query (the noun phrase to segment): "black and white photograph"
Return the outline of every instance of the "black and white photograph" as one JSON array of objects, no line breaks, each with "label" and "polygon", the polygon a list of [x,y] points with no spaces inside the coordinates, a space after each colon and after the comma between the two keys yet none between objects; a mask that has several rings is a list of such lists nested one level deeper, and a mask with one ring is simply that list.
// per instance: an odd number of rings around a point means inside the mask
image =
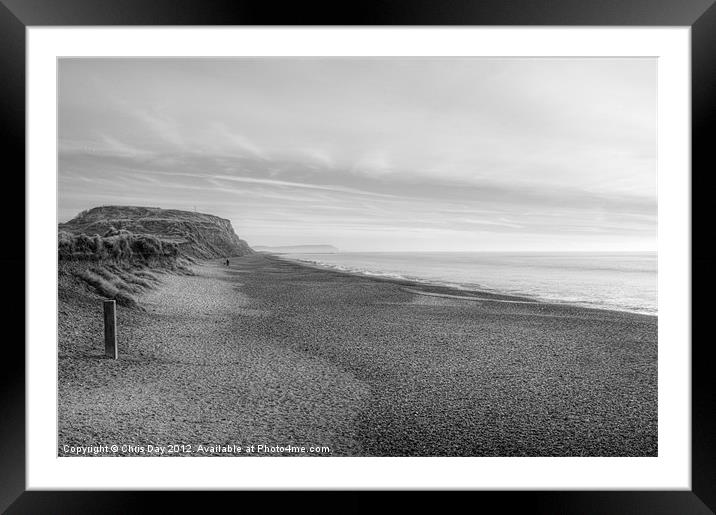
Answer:
[{"label": "black and white photograph", "polygon": [[57,359],[57,457],[659,457],[657,241],[657,58],[645,57],[65,57],[57,59]]}]

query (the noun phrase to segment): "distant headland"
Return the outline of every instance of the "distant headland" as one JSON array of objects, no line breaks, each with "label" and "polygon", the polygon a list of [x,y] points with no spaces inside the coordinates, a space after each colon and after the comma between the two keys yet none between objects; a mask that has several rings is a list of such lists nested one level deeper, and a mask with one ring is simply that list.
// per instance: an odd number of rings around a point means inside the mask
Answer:
[{"label": "distant headland", "polygon": [[334,246],[325,244],[320,244],[316,245],[302,245],[280,246],[253,246],[254,251],[281,254],[309,254],[332,253],[338,253],[339,249]]}]

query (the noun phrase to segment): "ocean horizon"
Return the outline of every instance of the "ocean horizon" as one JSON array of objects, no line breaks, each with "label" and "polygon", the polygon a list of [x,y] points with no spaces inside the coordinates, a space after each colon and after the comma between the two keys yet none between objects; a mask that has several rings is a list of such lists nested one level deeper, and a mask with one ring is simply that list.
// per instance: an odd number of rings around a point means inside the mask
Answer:
[{"label": "ocean horizon", "polygon": [[541,301],[653,315],[658,316],[657,279],[657,253],[652,251],[631,252],[510,252],[483,251],[479,252],[344,252],[320,254],[280,254],[285,258],[350,273],[422,282],[427,284],[447,286],[468,291],[481,291],[529,297]]}]

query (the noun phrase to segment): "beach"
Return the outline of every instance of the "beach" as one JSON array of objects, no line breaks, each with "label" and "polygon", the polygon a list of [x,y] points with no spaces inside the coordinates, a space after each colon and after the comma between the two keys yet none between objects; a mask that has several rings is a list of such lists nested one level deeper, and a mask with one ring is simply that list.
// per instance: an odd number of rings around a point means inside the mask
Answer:
[{"label": "beach", "polygon": [[[217,260],[195,266],[195,275],[162,274],[162,285],[139,298],[143,310],[118,308],[119,360],[103,359],[101,302],[88,296],[60,294],[58,337],[59,455],[74,455],[63,446],[119,445],[119,451],[103,450],[92,455],[136,455],[136,447],[184,445],[171,455],[458,456],[657,456],[657,316],[536,302],[532,299],[350,274],[292,262],[271,255],[255,254],[232,259],[229,268]],[[266,446],[267,452],[224,452],[221,446]],[[290,445],[317,450],[298,453]]]}]

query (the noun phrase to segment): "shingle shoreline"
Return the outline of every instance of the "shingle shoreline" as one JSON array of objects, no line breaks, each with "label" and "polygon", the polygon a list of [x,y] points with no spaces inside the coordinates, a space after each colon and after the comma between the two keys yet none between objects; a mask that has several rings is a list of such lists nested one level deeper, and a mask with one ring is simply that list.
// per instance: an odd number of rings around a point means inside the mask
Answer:
[{"label": "shingle shoreline", "polygon": [[140,299],[148,312],[120,312],[120,361],[100,359],[101,318],[91,311],[99,308],[89,299],[68,298],[60,307],[60,442],[79,445],[94,439],[98,445],[120,439],[161,444],[177,441],[221,445],[313,446],[331,449],[315,455],[352,456],[657,456],[657,317],[538,303],[512,303],[455,299],[446,288],[420,288],[430,296],[411,291],[417,286],[312,268],[259,254],[233,259],[230,269],[214,263],[199,267],[195,277],[165,275],[164,286]]}]

